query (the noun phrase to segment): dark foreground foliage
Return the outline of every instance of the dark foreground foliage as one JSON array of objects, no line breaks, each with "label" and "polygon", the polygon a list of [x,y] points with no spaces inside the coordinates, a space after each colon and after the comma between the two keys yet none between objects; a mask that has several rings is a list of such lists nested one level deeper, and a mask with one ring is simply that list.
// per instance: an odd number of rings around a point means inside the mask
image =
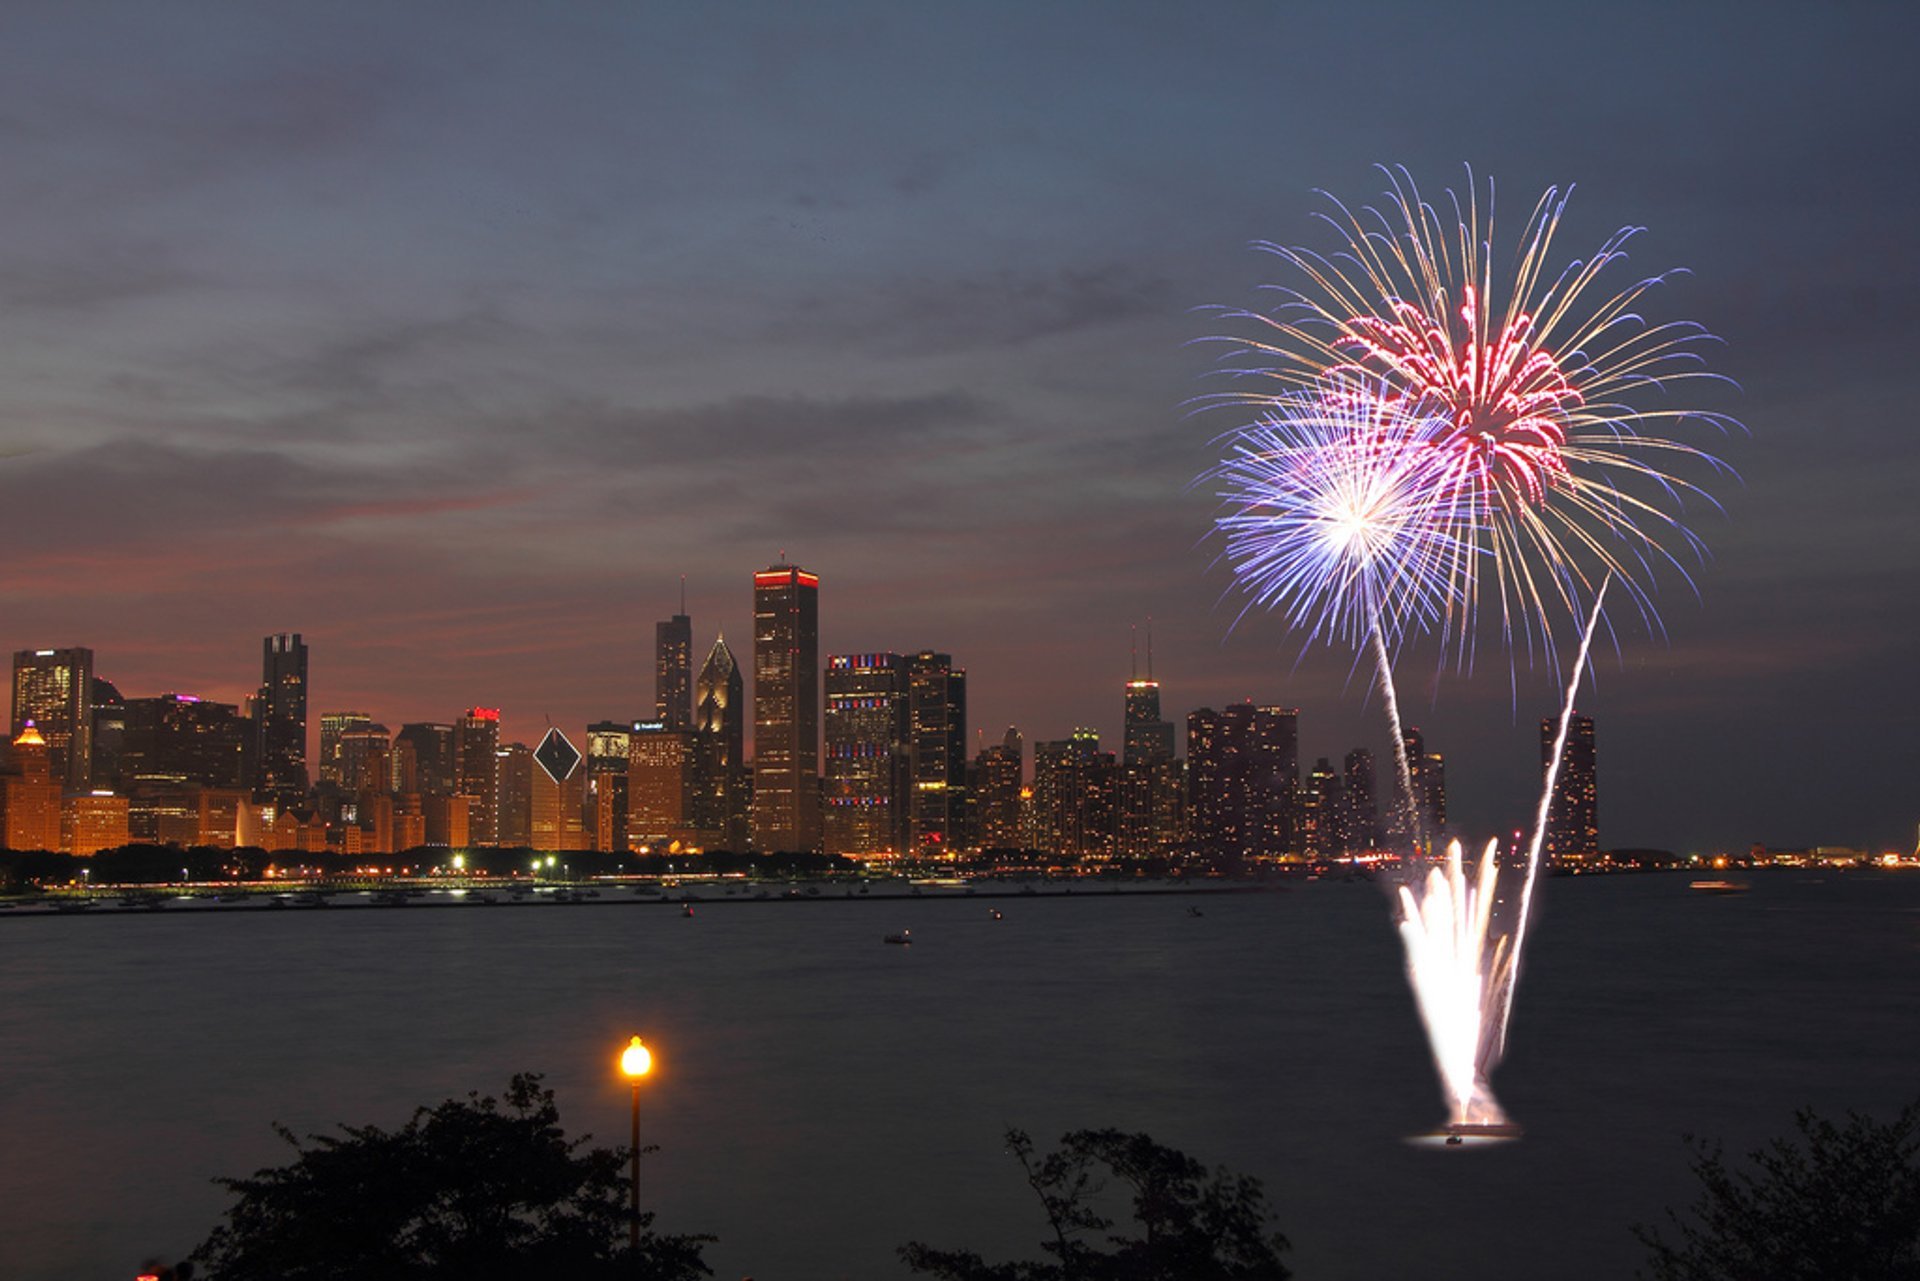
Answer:
[{"label": "dark foreground foliage", "polygon": [[[1040,1246],[1050,1259],[990,1264],[973,1251],[940,1250],[916,1241],[899,1248],[900,1257],[915,1271],[951,1281],[1285,1281],[1291,1274],[1279,1257],[1289,1246],[1284,1237],[1268,1233],[1268,1210],[1260,1181],[1221,1170],[1213,1173],[1182,1152],[1159,1145],[1148,1136],[1109,1129],[1065,1134],[1060,1150],[1037,1159],[1027,1134],[1009,1129],[1006,1143],[1044,1209],[1050,1237]],[[1133,1236],[1112,1234],[1114,1223],[1095,1206],[1110,1177],[1127,1187],[1137,1231]]]},{"label": "dark foreground foliage", "polygon": [[504,1103],[474,1094],[420,1110],[400,1129],[342,1126],[340,1134],[300,1137],[276,1126],[298,1154],[292,1162],[244,1178],[216,1180],[238,1196],[227,1217],[191,1255],[200,1281],[497,1281],[543,1278],[691,1281],[710,1274],[700,1255],[708,1236],[657,1236],[644,1213],[638,1256],[629,1251],[628,1150],[584,1147],[563,1133],[552,1093],[537,1074],[519,1074],[510,1080]]},{"label": "dark foreground foliage", "polygon": [[1804,1109],[1795,1116],[1798,1139],[1778,1138],[1749,1154],[1749,1168],[1729,1170],[1719,1145],[1693,1141],[1692,1167],[1702,1192],[1686,1219],[1669,1209],[1666,1220],[1678,1238],[1670,1242],[1655,1228],[1636,1224],[1634,1234],[1651,1250],[1642,1277],[1669,1281],[1920,1281],[1920,1100],[1886,1124],[1852,1112],[1838,1125]]}]

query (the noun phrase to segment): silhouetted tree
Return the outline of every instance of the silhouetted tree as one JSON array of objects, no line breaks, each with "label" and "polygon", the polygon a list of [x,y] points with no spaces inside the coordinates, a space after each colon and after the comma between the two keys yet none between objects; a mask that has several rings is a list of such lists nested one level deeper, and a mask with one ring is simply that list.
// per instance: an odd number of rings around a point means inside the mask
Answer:
[{"label": "silhouetted tree", "polygon": [[238,1196],[227,1217],[191,1255],[202,1281],[493,1281],[540,1278],[690,1280],[710,1274],[700,1255],[708,1236],[656,1236],[645,1214],[638,1257],[629,1251],[627,1150],[584,1147],[561,1130],[553,1096],[536,1073],[512,1077],[503,1107],[493,1098],[471,1094],[420,1110],[400,1129],[342,1126],[340,1135],[312,1135],[304,1142],[284,1127],[275,1127],[299,1154],[289,1165],[261,1170],[249,1178],[215,1180]]},{"label": "silhouetted tree", "polygon": [[[951,1281],[1285,1281],[1291,1274],[1279,1257],[1289,1246],[1285,1238],[1268,1232],[1268,1210],[1260,1181],[1220,1170],[1210,1174],[1199,1162],[1142,1134],[1124,1134],[1116,1130],[1078,1131],[1062,1136],[1060,1150],[1036,1159],[1030,1137],[1018,1129],[1007,1131],[1006,1142],[1045,1211],[1050,1237],[1040,1246],[1052,1259],[990,1264],[974,1252],[938,1250],[916,1241],[898,1250],[911,1269]],[[1094,1203],[1107,1185],[1102,1169],[1129,1189],[1137,1236],[1112,1235],[1113,1222]]]},{"label": "silhouetted tree", "polygon": [[1852,1112],[1841,1126],[1803,1110],[1795,1115],[1799,1139],[1777,1138],[1749,1154],[1750,1169],[1729,1170],[1719,1145],[1690,1140],[1693,1168],[1702,1192],[1685,1219],[1670,1209],[1665,1214],[1678,1239],[1670,1244],[1657,1229],[1635,1224],[1633,1232],[1651,1251],[1643,1275],[1657,1281],[1920,1281],[1920,1100],[1886,1124]]}]

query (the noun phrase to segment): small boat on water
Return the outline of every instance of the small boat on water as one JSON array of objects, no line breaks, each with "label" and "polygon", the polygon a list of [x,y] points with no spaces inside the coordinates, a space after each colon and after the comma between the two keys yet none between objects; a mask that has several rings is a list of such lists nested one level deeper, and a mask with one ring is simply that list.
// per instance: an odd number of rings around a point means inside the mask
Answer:
[{"label": "small boat on water", "polygon": [[1690,882],[1689,889],[1695,892],[1718,895],[1729,895],[1746,893],[1752,887],[1744,881],[1725,879],[1704,879]]},{"label": "small boat on water", "polygon": [[996,921],[1003,920],[1003,913],[998,909],[990,909],[990,919]]},{"label": "small boat on water", "polygon": [[683,909],[681,914],[683,918],[692,918],[695,914],[694,905],[690,902],[683,902],[682,907]]},{"label": "small boat on water", "polygon": [[891,945],[911,945],[910,930],[903,929],[897,933],[889,934],[884,936],[883,943]]}]

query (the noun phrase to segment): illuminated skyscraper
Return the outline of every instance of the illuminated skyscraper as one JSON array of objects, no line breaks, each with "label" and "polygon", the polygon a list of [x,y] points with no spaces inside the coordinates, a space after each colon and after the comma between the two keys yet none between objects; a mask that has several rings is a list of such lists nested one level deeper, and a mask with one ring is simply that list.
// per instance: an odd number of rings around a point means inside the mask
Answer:
[{"label": "illuminated skyscraper", "polygon": [[823,831],[824,847],[828,853],[867,856],[903,852],[907,847],[909,769],[907,668],[900,655],[892,653],[829,656],[825,674],[825,769]]},{"label": "illuminated skyscraper", "polygon": [[455,726],[455,780],[458,794],[470,798],[467,817],[469,843],[476,846],[494,846],[499,844],[498,806],[499,802],[499,709],[474,707]]},{"label": "illuminated skyscraper", "polygon": [[[1447,818],[1445,762],[1443,753],[1427,751],[1422,731],[1417,726],[1404,730],[1405,751],[1421,832],[1428,850],[1443,849]],[[1396,764],[1394,793],[1396,801],[1389,825],[1395,835],[1405,839],[1406,807]]]},{"label": "illuminated skyscraper", "polygon": [[533,751],[523,743],[515,742],[501,747],[496,754],[498,762],[498,783],[496,819],[496,845],[505,848],[531,847],[532,842],[532,819],[534,776],[538,771],[533,758]]},{"label": "illuminated skyscraper", "polygon": [[1179,772],[1175,765],[1175,726],[1161,717],[1160,685],[1150,674],[1144,679],[1135,674],[1126,685],[1123,741],[1118,796],[1117,851],[1121,857],[1137,859],[1152,856],[1176,837]]},{"label": "illuminated skyscraper", "polygon": [[976,758],[978,834],[977,843],[983,848],[1017,848],[1022,844],[1021,821],[1021,800],[1024,782],[1024,754],[1022,737],[1016,728],[1009,726],[1001,743],[984,748]]},{"label": "illuminated skyscraper", "polygon": [[963,824],[966,810],[966,671],[955,667],[949,654],[924,651],[907,657],[909,766],[911,781],[909,796],[909,839],[912,849],[919,854],[945,853],[963,848],[970,843]]},{"label": "illuminated skyscraper", "polygon": [[263,640],[263,677],[256,705],[260,754],[256,792],[280,806],[296,805],[304,800],[308,788],[307,749],[308,648],[298,633],[270,635]]},{"label": "illuminated skyscraper", "polygon": [[549,728],[542,741],[532,754],[530,845],[537,851],[556,852],[578,850],[586,847],[583,824],[583,809],[586,775],[581,754],[560,730]]},{"label": "illuminated skyscraper", "polygon": [[[1561,767],[1550,803],[1544,845],[1545,853],[1551,858],[1590,858],[1598,855],[1596,761],[1593,719],[1577,714],[1570,719]],[[1557,725],[1556,718],[1542,718],[1541,729],[1542,781],[1550,764]]]},{"label": "illuminated skyscraper", "polygon": [[761,851],[802,851],[820,848],[819,750],[821,705],[818,636],[818,576],[782,562],[754,575],[755,635],[753,845]]},{"label": "illuminated skyscraper", "polygon": [[12,742],[12,763],[15,773],[0,776],[0,842],[8,849],[19,851],[42,850],[53,852],[61,851],[62,788],[52,772],[51,749],[31,719]]},{"label": "illuminated skyscraper", "polygon": [[1368,749],[1356,748],[1346,754],[1343,763],[1343,796],[1346,813],[1344,824],[1349,848],[1355,851],[1365,851],[1378,848],[1382,838],[1377,805],[1377,784],[1374,757]]},{"label": "illuminated skyscraper", "polygon": [[11,738],[18,739],[31,719],[46,747],[53,782],[66,791],[86,791],[91,785],[93,730],[92,690],[93,652],[86,647],[62,649],[23,650],[14,653]]},{"label": "illuminated skyscraper", "polygon": [[1042,849],[1063,856],[1096,862],[1108,860],[1114,854],[1119,766],[1113,753],[1100,751],[1096,731],[1077,728],[1069,739],[1036,742],[1031,804],[1034,834]]},{"label": "illuminated skyscraper", "polygon": [[744,759],[744,698],[742,677],[723,636],[718,636],[701,668],[696,685],[695,729],[708,739],[717,764],[710,786],[716,790],[711,804],[719,820],[722,847],[736,850],[745,849],[748,838],[748,797],[751,790]]},{"label": "illuminated skyscraper", "polygon": [[656,624],[656,718],[673,731],[691,729],[694,723],[693,677],[691,665],[692,636],[691,619],[684,611]]},{"label": "illuminated skyscraper", "polygon": [[1298,767],[1297,710],[1239,703],[1218,711],[1205,707],[1188,715],[1189,820],[1193,842],[1209,852],[1238,857],[1282,857],[1297,853],[1296,838]]},{"label": "illuminated skyscraper", "polygon": [[341,736],[348,729],[373,723],[371,714],[355,711],[321,713],[319,739],[318,782],[340,785],[343,780],[341,764]]}]

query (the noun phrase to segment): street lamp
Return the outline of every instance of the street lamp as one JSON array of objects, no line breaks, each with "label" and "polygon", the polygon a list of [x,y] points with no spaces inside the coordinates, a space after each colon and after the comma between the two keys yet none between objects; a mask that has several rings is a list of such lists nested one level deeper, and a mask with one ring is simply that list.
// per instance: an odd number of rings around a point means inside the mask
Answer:
[{"label": "street lamp", "polygon": [[630,1081],[632,1099],[631,1126],[632,1169],[630,1211],[630,1248],[637,1256],[640,1229],[639,1202],[640,1149],[639,1130],[640,1080],[652,1070],[652,1055],[636,1034],[619,1057],[620,1070]]}]

